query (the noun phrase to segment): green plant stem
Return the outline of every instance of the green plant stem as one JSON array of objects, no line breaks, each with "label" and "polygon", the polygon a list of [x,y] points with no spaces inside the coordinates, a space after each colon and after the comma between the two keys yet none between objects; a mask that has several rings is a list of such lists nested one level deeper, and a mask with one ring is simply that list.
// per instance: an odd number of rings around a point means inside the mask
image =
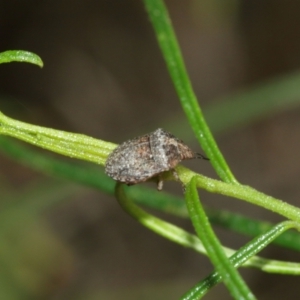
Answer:
[{"label": "green plant stem", "polygon": [[[117,145],[110,143],[98,140],[84,135],[65,132],[33,125],[18,121],[7,117],[0,112],[0,134],[7,135],[23,140],[37,146],[68,156],[93,162],[104,165],[106,159],[108,155]],[[210,192],[218,193],[247,201],[254,204],[258,205],[277,213],[297,222],[300,221],[300,209],[284,202],[259,192],[249,187],[238,184],[231,184],[215,180],[199,175],[197,181],[198,186]],[[184,183],[188,183],[195,174],[195,173],[181,166],[177,166],[176,169],[181,179]]]},{"label": "green plant stem", "polygon": [[239,184],[233,184],[227,183],[209,178],[195,173],[190,170],[185,168],[182,166],[177,166],[176,169],[183,183],[188,184],[192,178],[196,175],[197,180],[196,181],[197,187],[205,190],[209,192],[216,193],[247,201],[247,202],[263,207],[298,223],[300,223],[300,209],[283,201],[270,196],[264,194],[248,186],[243,185]]},{"label": "green plant stem", "polygon": [[[244,215],[224,210],[213,209],[209,207],[205,207],[205,210],[208,216],[211,223],[225,229],[234,231],[243,235],[251,237],[255,237],[274,227],[274,224],[265,221],[249,218]],[[287,248],[292,249],[298,252],[300,251],[300,236],[299,232],[289,231],[285,232],[277,238],[271,243]]]},{"label": "green plant stem", "polygon": [[205,120],[190,82],[176,37],[165,5],[162,0],[143,0],[153,26],[160,47],[170,74],[184,111],[195,134],[199,142],[207,155],[210,159],[213,166],[221,179],[226,182],[237,183],[237,181],[231,171],[217,145]]},{"label": "green plant stem", "polygon": [[196,232],[203,244],[211,261],[219,273],[232,296],[236,299],[255,299],[254,295],[251,292],[247,285],[238,272],[228,259],[223,249],[210,224],[202,206],[201,201],[200,202],[196,184],[197,180],[195,175],[187,185],[186,193],[185,196],[186,202],[190,217]]},{"label": "green plant stem", "polygon": [[9,118],[0,112],[0,134],[11,136],[45,149],[74,158],[80,159],[96,163],[104,166],[104,164],[108,155],[117,145],[89,137],[85,135],[66,132],[62,131],[29,124]]},{"label": "green plant stem", "polygon": [[[300,228],[298,223],[289,221],[285,221],[275,226],[269,230],[264,234],[258,236],[249,243],[248,243],[232,255],[229,259],[235,268],[242,266],[245,262],[249,262],[249,258],[251,257],[260,251],[285,231],[291,228],[296,228],[299,232]],[[222,277],[218,271],[214,271],[213,273],[197,284],[184,295],[180,300],[195,300],[200,299],[214,286],[222,280]],[[285,262],[286,266],[287,267],[289,263]]]},{"label": "green plant stem", "polygon": [[[147,228],[155,232],[165,238],[180,245],[191,249],[206,256],[207,254],[203,245],[197,236],[189,233],[182,229],[174,225],[160,219],[146,212],[136,205],[131,199],[131,188],[127,188],[122,183],[117,183],[115,187],[115,194],[118,201],[123,210],[140,223]],[[241,260],[243,257],[244,266],[251,267],[255,267],[266,272],[273,273],[278,273],[296,275],[300,275],[300,264],[266,259],[253,255],[257,253],[263,248],[259,246],[263,244],[266,246],[264,235],[268,236],[268,232],[255,239],[257,244],[252,250],[251,245],[245,250],[248,254],[247,261],[245,262],[244,256],[237,255]],[[226,247],[223,247],[227,257],[234,255],[235,251]],[[130,191],[130,195],[126,194]],[[273,228],[270,229],[274,232]]]},{"label": "green plant stem", "polygon": [[[239,90],[227,95],[214,99],[208,104],[203,109],[206,120],[210,125],[210,129],[215,136],[226,132],[227,134],[232,130],[240,129],[263,119],[269,116],[293,109],[298,109],[300,102],[300,72],[299,71],[267,79],[267,80]],[[186,119],[180,114],[172,114],[172,116],[165,120],[162,124],[163,129],[172,127],[176,133],[188,143],[194,140],[194,136]],[[235,113],[237,110],[239,113]]]},{"label": "green plant stem", "polygon": [[137,206],[126,194],[124,190],[124,184],[117,182],[115,188],[115,194],[118,201],[123,210],[140,223],[151,230],[164,237],[183,246],[187,247],[192,248],[198,252],[205,253],[205,249],[204,249],[202,244],[196,236],[192,235],[181,229],[176,226],[162,220],[146,212],[142,209]]},{"label": "green plant stem", "polygon": [[[88,186],[95,188],[111,195],[114,193],[115,181],[106,176],[100,168],[74,162],[70,162],[33,150],[10,138],[0,136],[0,148],[1,152],[10,158],[24,165],[49,175],[62,178]],[[141,185],[129,188],[127,193],[134,202],[181,217],[187,217],[188,215],[183,199],[164,192],[157,192]],[[223,227],[251,236],[256,236],[273,227],[273,224],[251,219],[244,216],[227,211],[214,210],[207,208],[206,210],[212,223],[221,225]],[[300,235],[296,232],[286,232],[273,242],[284,247],[300,251]]]}]

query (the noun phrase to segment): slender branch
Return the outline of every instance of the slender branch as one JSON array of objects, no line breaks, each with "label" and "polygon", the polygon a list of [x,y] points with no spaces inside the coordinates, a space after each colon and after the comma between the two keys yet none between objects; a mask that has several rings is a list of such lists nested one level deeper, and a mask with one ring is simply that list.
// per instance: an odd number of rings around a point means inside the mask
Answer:
[{"label": "slender branch", "polygon": [[80,134],[65,132],[64,131],[47,128],[30,124],[9,118],[0,112],[0,134],[11,136],[40,147],[67,156],[92,162],[103,165],[108,155],[116,146],[115,144],[103,141]]}]

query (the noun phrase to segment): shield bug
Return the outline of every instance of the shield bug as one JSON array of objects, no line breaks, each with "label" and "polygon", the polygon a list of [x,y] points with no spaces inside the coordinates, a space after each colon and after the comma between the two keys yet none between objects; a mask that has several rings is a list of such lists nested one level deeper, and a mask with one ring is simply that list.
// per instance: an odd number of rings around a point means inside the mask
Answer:
[{"label": "shield bug", "polygon": [[120,144],[108,157],[105,166],[105,170],[106,174],[115,180],[121,182],[131,185],[147,181],[147,180],[157,176],[157,189],[162,191],[163,181],[160,175],[166,171],[172,171],[174,177],[179,181],[180,181],[179,177],[175,169],[176,165],[183,160],[198,158],[209,160],[202,155],[193,151],[179,139],[170,133],[160,128],[153,132],[133,139]]}]

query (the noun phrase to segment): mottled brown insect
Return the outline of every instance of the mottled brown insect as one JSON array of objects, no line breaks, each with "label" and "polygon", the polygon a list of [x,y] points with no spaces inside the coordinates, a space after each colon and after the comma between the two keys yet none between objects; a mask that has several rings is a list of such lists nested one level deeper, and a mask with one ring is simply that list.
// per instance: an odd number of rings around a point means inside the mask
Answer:
[{"label": "mottled brown insect", "polygon": [[183,160],[197,158],[208,159],[200,154],[194,152],[180,140],[170,133],[160,128],[149,134],[144,135],[125,142],[119,145],[108,157],[105,167],[106,174],[116,180],[130,185],[146,181],[151,178],[157,176],[158,178],[157,189],[162,191],[163,183],[162,179],[159,175],[163,172],[171,170],[175,178],[180,181],[179,177],[174,168],[177,164]]}]

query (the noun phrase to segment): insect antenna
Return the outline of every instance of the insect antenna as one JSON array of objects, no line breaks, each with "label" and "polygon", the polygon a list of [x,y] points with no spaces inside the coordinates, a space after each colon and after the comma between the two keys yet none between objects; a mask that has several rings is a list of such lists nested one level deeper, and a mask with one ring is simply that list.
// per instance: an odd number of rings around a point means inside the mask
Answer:
[{"label": "insect antenna", "polygon": [[210,159],[199,153],[196,153],[196,158],[200,159],[209,160],[210,160]]}]

